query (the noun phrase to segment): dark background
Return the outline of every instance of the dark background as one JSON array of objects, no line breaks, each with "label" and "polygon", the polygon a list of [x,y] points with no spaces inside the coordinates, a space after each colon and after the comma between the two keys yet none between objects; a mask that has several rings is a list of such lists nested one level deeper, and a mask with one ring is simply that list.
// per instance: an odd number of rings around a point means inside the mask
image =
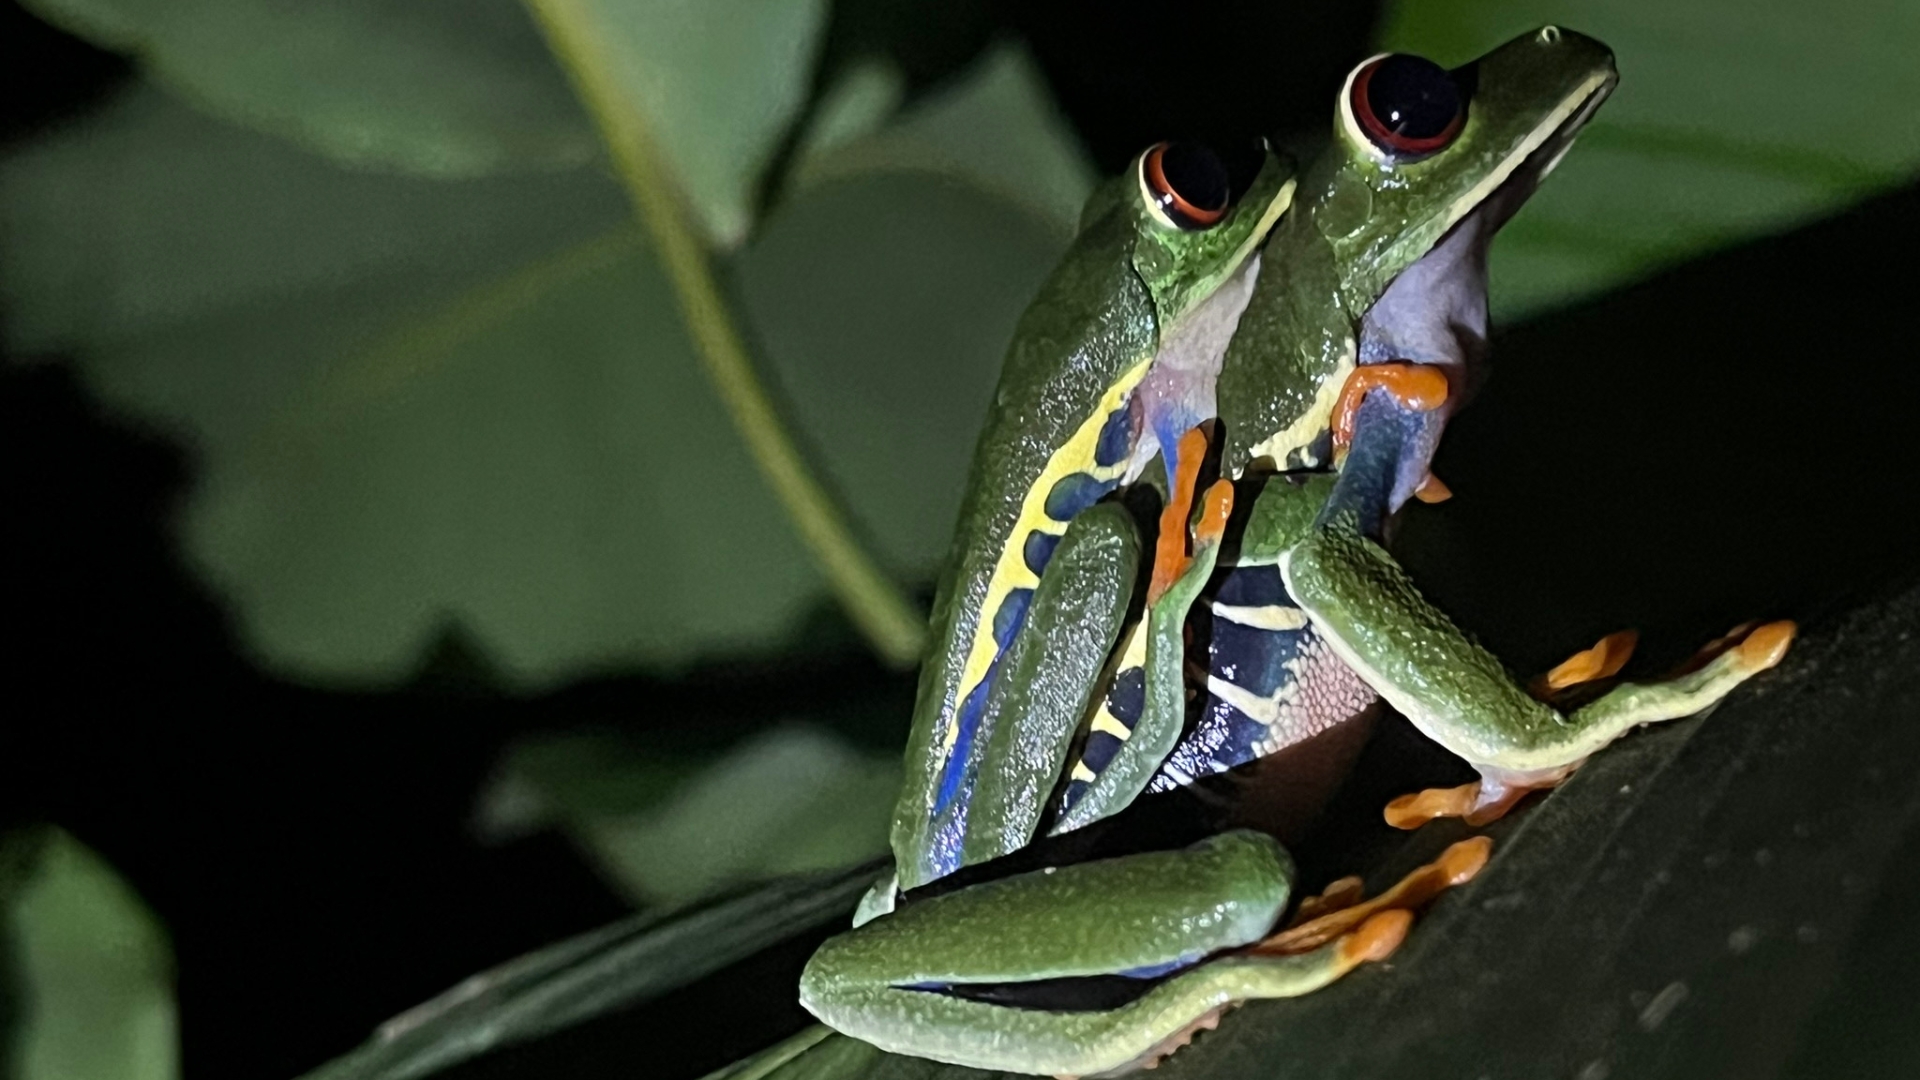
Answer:
[{"label": "dark background", "polygon": [[[797,707],[870,714],[876,743],[900,737],[912,678],[885,674],[853,649],[750,671],[702,669],[670,684],[637,677],[597,681],[531,700],[490,693],[484,660],[450,635],[407,690],[382,694],[322,692],[273,680],[247,664],[217,599],[186,571],[168,535],[174,509],[195,478],[192,454],[100,409],[60,357],[9,357],[0,372],[0,514],[4,514],[4,609],[14,627],[4,675],[14,701],[0,740],[0,816],[8,824],[53,820],[105,855],[165,921],[176,953],[184,1067],[193,1078],[291,1077],[358,1043],[373,1025],[487,965],[622,915],[626,905],[555,835],[481,847],[469,828],[476,794],[508,737],[596,721],[676,737],[706,689],[724,679],[741,702],[737,731]],[[1624,291],[1499,333],[1488,392],[1455,426],[1437,468],[1462,498],[1407,523],[1408,562],[1440,603],[1524,671],[1617,626],[1639,625],[1650,661],[1669,660],[1751,614],[1821,621],[1911,579],[1911,413],[1920,393],[1909,337],[1910,253],[1920,241],[1920,190],[1906,189],[1793,233],[1720,253]],[[1111,171],[1146,142],[1173,134],[1296,133],[1323,122],[1323,98],[1371,36],[1372,5],[1123,5],[1077,0],[1042,4],[931,4],[910,20],[897,3],[838,3],[827,56],[881,45],[923,89],[958,69],[1000,32],[1026,36],[1094,159]],[[128,63],[49,28],[9,3],[0,10],[0,138],[18,140],[90,106],[130,74]],[[781,956],[762,989],[769,1008],[792,1008]]]}]

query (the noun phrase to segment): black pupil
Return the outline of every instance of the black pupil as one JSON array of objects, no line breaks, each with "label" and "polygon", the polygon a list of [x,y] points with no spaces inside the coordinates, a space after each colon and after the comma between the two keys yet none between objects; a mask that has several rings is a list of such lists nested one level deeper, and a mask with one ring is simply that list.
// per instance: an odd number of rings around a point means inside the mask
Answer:
[{"label": "black pupil", "polygon": [[1417,140],[1428,139],[1441,135],[1454,120],[1460,109],[1459,90],[1448,72],[1433,62],[1417,56],[1394,55],[1381,60],[1368,79],[1365,102],[1376,120],[1396,136]]},{"label": "black pupil", "polygon": [[1219,158],[1204,144],[1175,142],[1165,147],[1160,158],[1161,171],[1171,190],[1187,203],[1199,210],[1210,211],[1225,209],[1230,197],[1230,178],[1226,168]]}]

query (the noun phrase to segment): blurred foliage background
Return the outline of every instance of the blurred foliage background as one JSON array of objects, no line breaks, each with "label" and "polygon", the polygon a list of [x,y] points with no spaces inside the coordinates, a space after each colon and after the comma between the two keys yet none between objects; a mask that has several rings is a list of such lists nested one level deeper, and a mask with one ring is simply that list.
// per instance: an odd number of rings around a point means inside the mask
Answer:
[{"label": "blurred foliage background", "polygon": [[[19,1078],[294,1076],[353,1046],[373,1025],[485,966],[636,909],[653,911],[782,873],[845,866],[880,853],[906,720],[918,611],[945,549],[963,470],[1012,322],[1064,243],[1089,186],[1157,138],[1260,133],[1299,149],[1324,136],[1340,76],[1369,51],[1394,47],[1457,63],[1544,21],[1575,26],[1616,48],[1624,82],[1566,164],[1495,245],[1499,379],[1451,437],[1440,470],[1466,498],[1408,523],[1409,562],[1446,605],[1522,668],[1629,622],[1668,655],[1750,613],[1837,611],[1904,570],[1907,544],[1879,515],[1911,508],[1899,405],[1913,399],[1901,281],[1916,230],[1920,6],[1899,0],[1803,5],[1724,0],[1433,0],[1147,4],[978,0],[29,0],[0,9],[6,110],[0,156],[0,297],[11,649],[0,895],[8,913],[7,1059]],[[776,973],[759,992],[790,1008],[790,981]]]}]

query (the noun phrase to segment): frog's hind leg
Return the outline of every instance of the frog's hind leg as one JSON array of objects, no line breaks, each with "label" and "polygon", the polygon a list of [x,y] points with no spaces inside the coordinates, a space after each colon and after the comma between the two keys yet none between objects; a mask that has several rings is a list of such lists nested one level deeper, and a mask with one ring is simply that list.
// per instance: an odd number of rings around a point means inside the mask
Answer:
[{"label": "frog's hind leg", "polygon": [[[1565,718],[1577,744],[1596,750],[1636,726],[1699,714],[1714,706],[1742,682],[1776,665],[1783,657],[1797,630],[1791,621],[1777,621],[1754,627],[1749,624],[1708,646],[1676,674],[1658,682],[1620,684]],[[1396,828],[1411,829],[1441,817],[1461,817],[1474,826],[1496,820],[1532,791],[1552,788],[1565,780],[1585,758],[1585,753],[1570,762],[1532,770],[1512,770],[1480,765],[1482,780],[1455,788],[1430,789],[1394,800],[1385,810],[1385,820]],[[1567,663],[1603,667],[1614,662],[1610,655],[1600,664],[1588,654],[1604,651],[1615,635]]]}]

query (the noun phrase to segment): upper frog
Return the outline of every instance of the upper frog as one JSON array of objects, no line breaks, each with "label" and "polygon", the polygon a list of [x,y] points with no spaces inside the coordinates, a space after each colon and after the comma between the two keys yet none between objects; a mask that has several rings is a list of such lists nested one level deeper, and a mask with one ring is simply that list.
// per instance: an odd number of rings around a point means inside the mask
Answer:
[{"label": "upper frog", "polygon": [[[1451,385],[1441,418],[1464,398],[1487,337],[1486,252],[1491,239],[1553,168],[1618,80],[1611,53],[1602,43],[1576,33],[1546,26],[1451,72],[1414,55],[1381,55],[1350,72],[1338,96],[1330,142],[1301,177],[1293,211],[1274,231],[1265,257],[1270,270],[1258,284],[1219,379],[1220,414],[1225,428],[1224,467],[1323,468],[1332,464],[1329,432],[1340,393],[1356,365],[1396,360],[1441,367]],[[1403,500],[1424,473],[1395,495]]]}]

